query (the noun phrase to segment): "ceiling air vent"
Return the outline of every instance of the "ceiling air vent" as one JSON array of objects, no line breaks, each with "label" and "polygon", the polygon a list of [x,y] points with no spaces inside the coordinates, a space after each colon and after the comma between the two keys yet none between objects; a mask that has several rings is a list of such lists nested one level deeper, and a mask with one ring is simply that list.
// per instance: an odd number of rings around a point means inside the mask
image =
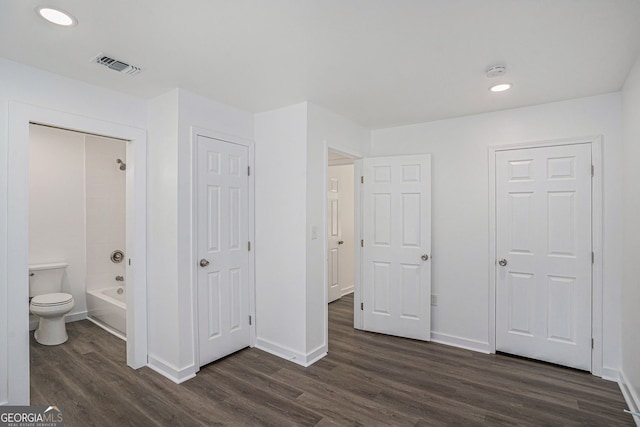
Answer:
[{"label": "ceiling air vent", "polygon": [[141,68],[134,66],[110,57],[101,53],[100,53],[91,61],[101,65],[102,65],[112,70],[129,75],[135,75],[141,72]]}]

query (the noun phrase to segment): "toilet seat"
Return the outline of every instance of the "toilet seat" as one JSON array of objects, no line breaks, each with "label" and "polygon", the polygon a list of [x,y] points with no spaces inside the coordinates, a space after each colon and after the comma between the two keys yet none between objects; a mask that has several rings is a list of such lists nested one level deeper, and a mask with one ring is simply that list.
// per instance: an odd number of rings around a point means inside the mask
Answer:
[{"label": "toilet seat", "polygon": [[72,295],[65,293],[50,293],[52,294],[37,295],[31,299],[31,305],[38,307],[53,307],[67,304],[73,300]]}]

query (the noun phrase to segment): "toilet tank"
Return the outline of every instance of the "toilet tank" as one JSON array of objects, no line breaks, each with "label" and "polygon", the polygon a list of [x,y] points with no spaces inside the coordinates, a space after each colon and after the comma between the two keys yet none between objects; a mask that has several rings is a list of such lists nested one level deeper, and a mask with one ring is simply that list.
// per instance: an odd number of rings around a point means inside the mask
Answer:
[{"label": "toilet tank", "polygon": [[63,277],[65,270],[68,264],[64,262],[59,262],[57,263],[35,264],[29,264],[29,297],[52,293],[57,293],[62,291]]}]

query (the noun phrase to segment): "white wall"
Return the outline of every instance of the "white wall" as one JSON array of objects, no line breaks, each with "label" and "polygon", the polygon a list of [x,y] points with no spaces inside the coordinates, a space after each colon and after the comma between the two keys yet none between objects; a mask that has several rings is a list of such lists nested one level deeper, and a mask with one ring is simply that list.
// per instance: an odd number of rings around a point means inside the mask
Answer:
[{"label": "white wall", "polygon": [[192,131],[194,127],[212,130],[248,139],[253,138],[253,115],[180,89],[175,89],[148,102],[148,126],[150,136],[148,178],[149,240],[148,250],[149,272],[149,362],[152,367],[178,382],[185,381],[197,372],[196,359],[193,288],[194,280],[192,273],[194,261],[192,232],[193,228],[192,195]]},{"label": "white wall", "polygon": [[305,249],[307,240],[306,203],[307,176],[306,172],[307,154],[307,104],[303,103],[288,107],[255,115],[256,166],[255,178],[256,242],[256,306],[257,346],[280,356],[291,359],[297,363],[303,363],[307,353],[306,340],[306,262]]},{"label": "white wall", "polygon": [[[27,245],[9,248],[7,244],[10,234],[17,231],[7,229],[8,219],[8,191],[7,172],[9,163],[8,148],[9,101],[13,101],[76,115],[139,128],[146,128],[146,103],[140,99],[59,76],[0,58],[0,130],[0,271],[9,273],[0,275],[0,313],[11,317],[13,323],[28,325],[28,312],[22,308],[21,301],[27,301],[27,275],[22,266],[8,266],[8,251],[24,251],[26,257]],[[8,322],[0,322],[0,403],[7,402],[26,405],[29,395],[28,335],[18,328],[8,329]],[[14,276],[24,277],[24,290],[18,295],[8,295],[8,277]],[[14,385],[9,396],[7,386],[9,382]],[[20,198],[26,198],[26,194],[16,196]]]},{"label": "white wall", "polygon": [[640,194],[638,190],[640,185],[640,169],[637,164],[640,157],[640,60],[639,58],[629,75],[622,92],[624,143],[623,152],[624,162],[623,167],[624,181],[623,185],[624,203],[624,239],[622,297],[622,374],[635,399],[636,410],[640,409],[640,265],[637,260],[640,252]]},{"label": "white wall", "polygon": [[125,252],[125,212],[126,174],[116,162],[118,158],[126,162],[126,149],[124,141],[90,135],[85,135],[86,191],[86,289],[91,290],[114,286],[121,286],[127,284],[114,280],[116,276],[126,276],[126,262],[113,263],[110,258],[111,253],[116,250]]},{"label": "white wall", "polygon": [[338,275],[340,281],[341,291],[343,296],[354,291],[354,286],[354,183],[354,164],[348,164],[346,165],[329,166],[329,176],[338,179],[338,198],[339,234],[340,238],[344,243],[339,246]]},{"label": "white wall", "polygon": [[622,194],[620,190],[622,175],[621,99],[619,93],[606,95],[395,128],[377,130],[372,133],[372,155],[433,153],[432,292],[438,295],[438,307],[432,307],[432,330],[440,339],[451,340],[461,339],[473,348],[487,349],[488,335],[489,268],[487,254],[489,244],[488,165],[488,146],[569,138],[601,134],[604,142],[604,287],[603,366],[616,371],[620,366],[620,296],[622,241]]},{"label": "white wall", "polygon": [[179,350],[176,344],[179,336],[178,310],[175,302],[178,298],[178,278],[176,261],[178,238],[177,220],[178,172],[177,166],[178,116],[178,91],[174,90],[148,102],[148,131],[149,135],[147,181],[148,235],[147,239],[148,317],[148,352],[150,364],[161,364],[164,369],[173,369],[175,376],[179,370]]},{"label": "white wall", "polygon": [[85,278],[86,274],[85,193],[85,147],[83,134],[35,125],[31,125],[29,145],[29,264],[64,262],[68,263],[63,280],[63,291],[73,295],[75,303],[69,317],[86,316]]}]

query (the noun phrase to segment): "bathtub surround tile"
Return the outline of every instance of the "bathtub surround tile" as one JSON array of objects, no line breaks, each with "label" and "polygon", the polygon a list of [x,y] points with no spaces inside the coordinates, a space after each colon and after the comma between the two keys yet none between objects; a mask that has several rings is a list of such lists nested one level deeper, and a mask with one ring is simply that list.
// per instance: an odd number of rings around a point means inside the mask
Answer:
[{"label": "bathtub surround tile", "polygon": [[124,142],[107,138],[92,136],[86,136],[86,169],[87,241],[87,261],[86,290],[92,290],[124,284],[115,280],[116,276],[125,276],[125,262],[118,264],[111,263],[110,254],[116,250],[125,250],[126,221],[125,217],[126,173],[120,169],[117,159],[122,159],[126,164],[126,147]]}]

